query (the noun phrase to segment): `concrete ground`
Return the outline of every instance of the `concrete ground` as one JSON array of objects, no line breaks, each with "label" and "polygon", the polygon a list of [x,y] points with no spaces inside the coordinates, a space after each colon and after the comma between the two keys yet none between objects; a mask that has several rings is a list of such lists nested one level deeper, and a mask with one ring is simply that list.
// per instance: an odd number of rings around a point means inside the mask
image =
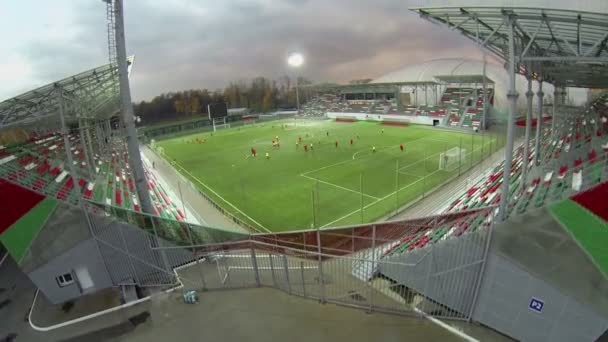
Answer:
[{"label": "concrete ground", "polygon": [[64,312],[61,304],[52,304],[41,292],[37,297],[30,316],[31,320],[35,325],[43,327],[51,326],[75,319],[108,309],[121,305],[121,292],[119,288],[109,288],[96,292],[93,294],[83,296],[72,302],[73,306],[68,310]]},{"label": "concrete ground", "polygon": [[[11,334],[16,334],[15,341],[68,341],[72,342],[127,341],[298,341],[460,341],[459,337],[425,319],[415,317],[384,314],[376,312],[369,314],[362,310],[329,304],[323,304],[265,287],[248,289],[200,292],[200,303],[193,305],[183,304],[180,291],[155,297],[151,300],[126,309],[66,327],[47,332],[39,332],[32,329],[26,319],[36,288],[10,258],[0,268],[0,302],[10,299],[9,303],[0,308],[0,340]],[[461,328],[482,341],[508,341],[508,339],[483,327],[465,324]],[[143,312],[149,312],[149,318],[134,324],[128,319]]]}]

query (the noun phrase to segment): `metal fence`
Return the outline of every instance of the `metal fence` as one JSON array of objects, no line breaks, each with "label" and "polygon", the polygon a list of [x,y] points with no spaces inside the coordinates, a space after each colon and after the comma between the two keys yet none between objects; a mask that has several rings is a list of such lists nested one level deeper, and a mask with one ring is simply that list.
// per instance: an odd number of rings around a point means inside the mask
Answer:
[{"label": "metal fence", "polygon": [[[140,229],[115,220],[111,217],[87,214],[91,222],[92,232],[109,273],[115,283],[168,287],[181,283],[183,290],[216,290],[267,286],[301,297],[373,311],[414,315],[424,313],[451,319],[469,319],[481,277],[493,215],[493,207],[465,212],[415,219],[319,230],[310,230],[272,234],[240,234],[232,233],[213,235],[212,231],[202,231],[200,227],[183,233],[191,239],[187,246],[171,241],[162,233],[164,228],[151,220]],[[471,224],[470,231],[458,238],[445,232],[452,231],[465,224]],[[415,249],[398,250],[409,241],[418,241]],[[470,223],[481,215],[485,218],[476,225]]]},{"label": "metal fence", "polygon": [[[333,209],[337,184],[321,180],[322,174],[315,171],[304,172],[301,176],[314,181],[308,216],[291,223],[292,228],[326,227],[371,222],[387,216],[395,216],[417,200],[426,197],[434,190],[482,163],[503,146],[504,142],[499,135],[494,132],[478,134],[470,133],[470,137],[462,137],[458,140],[450,141],[435,140],[430,138],[408,143],[406,147],[408,153],[419,158],[416,162],[407,164],[400,161],[401,155],[393,155],[390,151],[383,155],[383,163],[368,167],[366,171],[359,174],[358,186],[342,196],[341,200],[349,203],[354,210],[347,212],[342,216],[336,216]],[[212,196],[199,186],[195,185],[188,177],[190,172],[164,155],[163,149],[155,144],[150,144],[150,149],[174,168],[180,179],[226,217],[240,226],[252,232],[266,232],[267,230],[253,222],[247,217],[223,203],[221,198]],[[239,184],[239,193],[237,197],[243,201],[242,208],[245,213],[249,205],[256,202],[248,188],[252,182],[245,173],[234,173],[235,184]],[[450,168],[441,168],[440,163],[440,156],[455,147],[462,151],[457,160]],[[354,156],[353,163],[371,157],[371,151],[362,151]],[[427,152],[429,145],[433,146],[435,154]],[[277,188],[291,185],[276,183]],[[395,167],[386,168],[387,164]]]},{"label": "metal fence", "polygon": [[[151,139],[165,139],[177,137],[190,134],[205,132],[210,132],[215,131],[211,121],[206,118],[202,118],[199,120],[194,120],[186,122],[171,124],[155,127],[142,127],[139,132],[141,141],[147,141]],[[226,127],[239,127],[248,125],[252,125],[279,120],[288,119],[299,119],[293,114],[286,114],[277,113],[273,114],[259,114],[256,118],[244,119],[240,116],[228,116],[227,118]]]}]

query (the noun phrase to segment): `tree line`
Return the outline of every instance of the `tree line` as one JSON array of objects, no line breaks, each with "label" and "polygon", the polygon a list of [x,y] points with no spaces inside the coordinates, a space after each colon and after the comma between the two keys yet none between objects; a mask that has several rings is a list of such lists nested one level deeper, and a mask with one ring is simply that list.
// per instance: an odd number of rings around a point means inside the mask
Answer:
[{"label": "tree line", "polygon": [[[134,104],[135,114],[141,117],[143,124],[151,124],[160,122],[195,118],[207,116],[207,104],[226,101],[228,108],[236,108],[247,107],[252,113],[268,112],[280,109],[296,109],[296,101],[295,82],[285,75],[277,80],[273,80],[263,77],[257,77],[253,79],[230,82],[225,88],[212,91],[205,89],[194,89],[160,94],[149,101],[143,101]],[[301,77],[298,80],[299,87],[300,103],[305,103],[311,95],[310,81]]]}]

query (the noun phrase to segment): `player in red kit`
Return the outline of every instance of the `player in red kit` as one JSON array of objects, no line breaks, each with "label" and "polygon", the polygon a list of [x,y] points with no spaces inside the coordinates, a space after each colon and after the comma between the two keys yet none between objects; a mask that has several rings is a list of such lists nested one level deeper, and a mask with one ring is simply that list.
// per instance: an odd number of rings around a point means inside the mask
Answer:
[{"label": "player in red kit", "polygon": [[257,156],[257,152],[255,148],[251,148],[251,152],[253,157],[256,157]]},{"label": "player in red kit", "polygon": [[400,149],[402,153],[404,151],[404,147],[403,144],[400,144]]},{"label": "player in red kit", "polygon": [[353,144],[353,140],[351,137],[350,142],[351,147]]},{"label": "player in red kit", "polygon": [[308,150],[308,145],[307,144],[303,144],[305,145],[303,146],[306,153]]},{"label": "player in red kit", "polygon": [[336,139],[335,143],[335,147],[338,148],[338,142]]}]

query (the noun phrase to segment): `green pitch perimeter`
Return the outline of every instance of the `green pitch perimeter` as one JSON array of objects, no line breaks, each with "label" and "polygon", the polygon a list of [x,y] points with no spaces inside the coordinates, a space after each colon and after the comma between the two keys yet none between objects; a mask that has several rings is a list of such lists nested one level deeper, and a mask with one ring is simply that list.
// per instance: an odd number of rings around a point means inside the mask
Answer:
[{"label": "green pitch perimeter", "polygon": [[[497,148],[497,140],[490,135],[471,134],[420,126],[396,127],[369,122],[341,123],[330,121],[301,121],[285,120],[221,130],[214,134],[206,132],[157,142],[156,146],[163,148],[165,157],[173,163],[175,168],[224,208],[263,231],[282,231],[306,228],[335,226],[374,221],[419,198],[432,189],[459,173],[458,166],[450,171],[439,169],[440,153],[459,145],[468,152],[460,164],[461,172],[479,162]],[[281,148],[272,148],[272,139],[278,135]],[[304,151],[303,144],[313,145],[314,150]],[[257,150],[257,157],[251,157],[251,147]],[[405,151],[401,152],[399,144],[404,144]],[[198,144],[195,139],[207,140]],[[303,141],[296,146],[299,136]],[[371,152],[374,145],[377,152]],[[270,158],[264,157],[268,151]]]}]

